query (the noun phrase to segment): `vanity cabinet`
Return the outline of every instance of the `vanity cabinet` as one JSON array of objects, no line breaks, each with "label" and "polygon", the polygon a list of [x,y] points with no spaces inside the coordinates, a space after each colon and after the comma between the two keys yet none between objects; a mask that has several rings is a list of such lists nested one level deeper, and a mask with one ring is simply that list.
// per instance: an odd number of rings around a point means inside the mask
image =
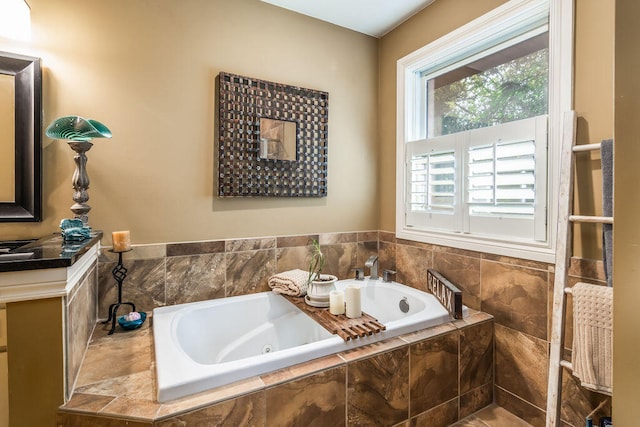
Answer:
[{"label": "vanity cabinet", "polygon": [[0,306],[4,307],[0,316],[0,426],[18,427],[56,426],[56,411],[71,395],[81,362],[97,318],[97,265],[102,233],[98,233],[83,245],[66,246],[58,235],[31,244],[29,249],[36,255],[25,264],[21,261],[11,264],[0,261]]}]

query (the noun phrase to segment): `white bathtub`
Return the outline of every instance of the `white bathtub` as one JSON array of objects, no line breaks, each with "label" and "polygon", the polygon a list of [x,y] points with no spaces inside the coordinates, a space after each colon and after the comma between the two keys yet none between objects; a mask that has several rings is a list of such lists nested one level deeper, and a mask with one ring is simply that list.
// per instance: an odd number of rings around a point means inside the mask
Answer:
[{"label": "white bathtub", "polygon": [[[388,283],[366,279],[363,281],[347,280],[337,281],[336,288],[343,289],[350,283],[358,283],[362,288],[362,309],[387,327],[383,332],[345,342],[342,338],[331,334],[283,297],[269,292],[156,308],[153,313],[153,327],[157,378],[158,402],[164,402],[253,376],[262,374],[316,358],[451,321],[448,313],[432,295],[394,282]],[[398,306],[403,298],[407,299],[409,310],[406,314]]]}]

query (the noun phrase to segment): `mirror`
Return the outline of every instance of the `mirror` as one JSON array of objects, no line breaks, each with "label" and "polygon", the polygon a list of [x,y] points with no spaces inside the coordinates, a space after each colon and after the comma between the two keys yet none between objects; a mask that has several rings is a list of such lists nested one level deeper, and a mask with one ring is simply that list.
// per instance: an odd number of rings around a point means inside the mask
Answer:
[{"label": "mirror", "polygon": [[265,118],[260,118],[259,132],[260,138],[260,152],[259,157],[265,159],[284,160],[295,161],[297,152],[297,126],[296,122],[277,120]]},{"label": "mirror", "polygon": [[41,199],[41,113],[42,81],[40,59],[16,54],[0,52],[0,222],[30,222],[41,221],[42,204]]}]

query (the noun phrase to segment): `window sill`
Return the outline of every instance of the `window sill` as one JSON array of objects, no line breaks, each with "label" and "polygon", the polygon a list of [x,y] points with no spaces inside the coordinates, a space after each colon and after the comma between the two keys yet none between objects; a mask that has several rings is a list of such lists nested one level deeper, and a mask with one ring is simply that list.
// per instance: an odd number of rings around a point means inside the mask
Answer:
[{"label": "window sill", "polygon": [[555,264],[555,251],[547,244],[521,243],[507,242],[487,237],[472,236],[468,234],[456,233],[437,232],[411,228],[396,229],[396,238],[403,239],[473,251],[548,263]]}]

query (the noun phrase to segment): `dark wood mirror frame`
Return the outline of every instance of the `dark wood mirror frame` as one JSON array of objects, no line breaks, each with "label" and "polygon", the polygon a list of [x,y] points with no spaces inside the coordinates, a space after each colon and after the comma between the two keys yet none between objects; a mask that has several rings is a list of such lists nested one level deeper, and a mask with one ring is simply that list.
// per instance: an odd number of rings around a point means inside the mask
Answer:
[{"label": "dark wood mirror frame", "polygon": [[14,76],[15,94],[15,202],[0,202],[0,222],[34,222],[41,221],[42,207],[42,186],[41,155],[42,147],[41,134],[42,120],[41,116],[42,106],[42,79],[40,59],[11,53],[0,52],[0,74]]}]

